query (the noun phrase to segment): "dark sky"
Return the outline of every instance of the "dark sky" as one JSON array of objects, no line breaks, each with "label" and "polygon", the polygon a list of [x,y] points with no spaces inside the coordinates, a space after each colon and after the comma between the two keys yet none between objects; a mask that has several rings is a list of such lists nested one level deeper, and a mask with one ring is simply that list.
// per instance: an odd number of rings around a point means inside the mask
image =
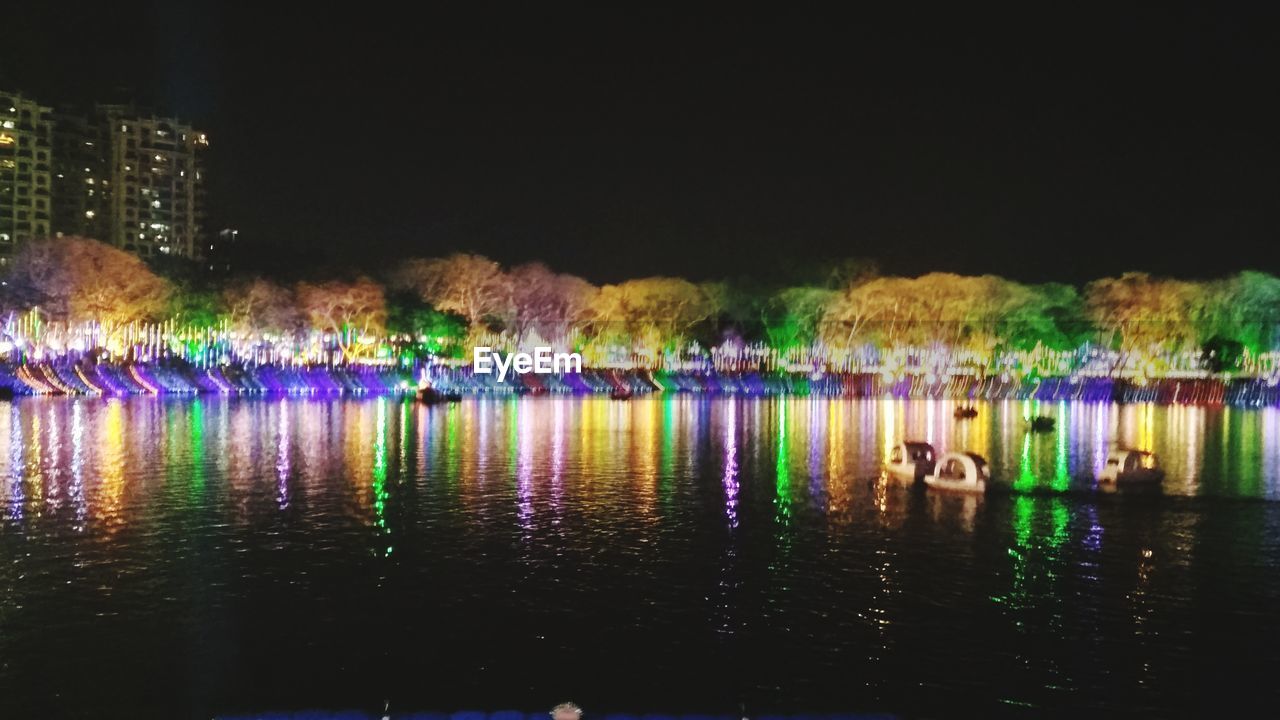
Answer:
[{"label": "dark sky", "polygon": [[1248,267],[1280,272],[1280,53],[1275,18],[1252,9],[1171,4],[1128,10],[1033,3],[995,13],[937,12],[915,3],[891,15],[766,14],[748,15],[745,6],[695,13],[676,5],[605,10],[541,3],[521,11],[440,11],[437,3],[302,4],[44,3],[35,11],[9,15],[0,31],[0,86],[15,86],[59,105],[128,96],[190,119],[211,134],[212,203],[218,224],[238,226],[252,242],[303,248],[300,263],[355,262],[375,269],[403,256],[476,250],[508,263],[536,258],[599,282],[649,274],[770,277],[781,264],[852,255],[877,257],[890,272],[993,272],[1027,280],[1081,280],[1137,268],[1198,278]]}]

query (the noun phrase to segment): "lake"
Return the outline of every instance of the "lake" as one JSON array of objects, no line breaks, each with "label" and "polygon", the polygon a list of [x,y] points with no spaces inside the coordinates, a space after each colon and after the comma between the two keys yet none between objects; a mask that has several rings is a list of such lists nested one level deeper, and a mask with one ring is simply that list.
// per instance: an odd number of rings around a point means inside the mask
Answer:
[{"label": "lake", "polygon": [[[951,402],[669,395],[622,402],[578,397],[479,399],[432,407],[394,399],[22,398],[0,408],[0,717],[201,717],[258,710],[312,708],[537,710],[571,697],[590,712],[773,713],[880,711],[904,716],[974,714],[1041,716],[1065,710],[1137,715],[1220,714],[1278,694],[1273,677],[1280,653],[1280,411],[1097,404],[980,403],[975,420],[955,421]],[[905,436],[986,455],[999,487],[980,498],[907,489],[878,477],[886,451]],[[1092,480],[1115,442],[1157,451],[1168,473],[1160,496],[1099,495]],[[1057,417],[1054,432],[1029,436],[1024,417]]]}]

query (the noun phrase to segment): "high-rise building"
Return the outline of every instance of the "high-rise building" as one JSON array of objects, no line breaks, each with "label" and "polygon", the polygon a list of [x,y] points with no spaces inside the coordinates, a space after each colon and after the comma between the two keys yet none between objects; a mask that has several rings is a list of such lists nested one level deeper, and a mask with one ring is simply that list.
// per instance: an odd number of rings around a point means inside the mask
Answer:
[{"label": "high-rise building", "polygon": [[204,235],[205,210],[203,152],[208,146],[207,135],[175,120],[144,114],[132,106],[106,105],[96,107],[95,117],[102,134],[107,191],[104,197],[107,221],[105,241],[143,256],[162,254],[195,259],[201,259],[208,244]]},{"label": "high-rise building", "polygon": [[53,232],[57,235],[70,235],[107,240],[109,216],[107,210],[110,185],[105,160],[105,144],[101,124],[85,116],[68,113],[55,113],[55,130],[53,138]]},{"label": "high-rise building", "polygon": [[12,255],[21,242],[52,235],[74,235],[92,237],[145,257],[164,255],[203,260],[213,240],[206,232],[203,152],[208,146],[208,136],[179,121],[143,112],[131,105],[98,105],[88,114],[58,113],[18,93],[0,92],[0,262]]},{"label": "high-rise building", "polygon": [[52,200],[51,181],[53,120],[52,109],[18,93],[0,92],[0,263],[7,261],[19,244],[30,239],[49,236],[51,227]]}]

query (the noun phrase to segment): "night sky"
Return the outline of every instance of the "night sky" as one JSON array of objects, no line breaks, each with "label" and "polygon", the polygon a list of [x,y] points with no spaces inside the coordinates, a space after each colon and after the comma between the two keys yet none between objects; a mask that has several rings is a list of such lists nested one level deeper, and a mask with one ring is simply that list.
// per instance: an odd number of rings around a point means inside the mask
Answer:
[{"label": "night sky", "polygon": [[188,119],[209,133],[213,223],[238,227],[252,243],[291,251],[306,268],[350,262],[375,271],[400,257],[473,249],[507,263],[538,259],[598,282],[651,274],[772,277],[778,269],[843,256],[873,256],[890,272],[990,272],[1030,281],[1078,281],[1135,269],[1200,278],[1250,267],[1280,273],[1280,165],[1277,18],[1238,8],[1179,6],[1073,13],[1071,4],[940,14],[916,4],[892,16],[747,15],[745,6],[694,14],[680,5],[603,10],[586,6],[459,12],[396,4],[305,5],[97,3],[83,7],[47,1],[7,15],[0,30],[0,87],[15,87],[59,105],[130,98]]}]

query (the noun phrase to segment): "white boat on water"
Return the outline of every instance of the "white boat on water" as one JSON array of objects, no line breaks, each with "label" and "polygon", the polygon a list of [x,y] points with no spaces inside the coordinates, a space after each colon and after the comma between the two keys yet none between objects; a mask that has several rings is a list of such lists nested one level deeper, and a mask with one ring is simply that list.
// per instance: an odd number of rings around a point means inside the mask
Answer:
[{"label": "white boat on water", "polygon": [[937,461],[935,470],[924,478],[926,485],[932,489],[971,493],[984,493],[990,478],[990,468],[985,458],[974,453],[962,453],[950,452],[942,455]]},{"label": "white boat on water", "polygon": [[1101,473],[1098,478],[1098,482],[1103,485],[1138,484],[1158,485],[1165,477],[1164,470],[1160,468],[1157,456],[1153,453],[1133,449],[1120,448],[1111,450]]},{"label": "white boat on water", "polygon": [[919,441],[906,441],[898,443],[890,452],[885,467],[887,473],[897,480],[909,482],[917,482],[933,472],[935,465],[936,451],[930,443]]}]

